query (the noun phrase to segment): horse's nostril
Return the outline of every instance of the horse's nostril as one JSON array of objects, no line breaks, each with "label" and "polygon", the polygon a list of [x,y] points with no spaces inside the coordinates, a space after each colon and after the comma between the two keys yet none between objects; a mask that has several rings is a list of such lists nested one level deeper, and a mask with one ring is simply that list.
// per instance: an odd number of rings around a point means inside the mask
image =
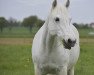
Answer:
[{"label": "horse's nostril", "polygon": [[76,40],[74,40],[68,39],[67,41],[63,40],[63,44],[66,49],[71,49],[71,47],[74,47],[76,42]]},{"label": "horse's nostril", "polygon": [[55,20],[57,22],[59,22],[60,20],[57,16]]},{"label": "horse's nostril", "polygon": [[68,43],[71,47],[75,47],[74,46],[76,42],[76,40],[74,40],[68,39]]},{"label": "horse's nostril", "polygon": [[68,39],[68,43],[72,43],[72,40],[70,39]]},{"label": "horse's nostril", "polygon": [[68,39],[68,43],[76,43],[76,40],[74,40]]}]

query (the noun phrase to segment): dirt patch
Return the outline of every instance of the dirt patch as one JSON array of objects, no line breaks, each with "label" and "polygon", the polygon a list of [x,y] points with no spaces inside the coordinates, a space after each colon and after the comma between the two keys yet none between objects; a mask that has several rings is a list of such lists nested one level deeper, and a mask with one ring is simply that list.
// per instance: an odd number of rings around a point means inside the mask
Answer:
[{"label": "dirt patch", "polygon": [[31,45],[32,43],[32,38],[0,38],[0,44],[3,45]]},{"label": "dirt patch", "polygon": [[[0,45],[31,45],[32,44],[32,40],[34,39],[31,38],[0,38]],[[80,43],[94,43],[94,39],[92,39],[82,38],[81,40],[80,38]]]},{"label": "dirt patch", "polygon": [[81,38],[80,41],[80,43],[94,43],[94,39],[92,38],[93,39],[89,38],[91,39],[87,38]]}]

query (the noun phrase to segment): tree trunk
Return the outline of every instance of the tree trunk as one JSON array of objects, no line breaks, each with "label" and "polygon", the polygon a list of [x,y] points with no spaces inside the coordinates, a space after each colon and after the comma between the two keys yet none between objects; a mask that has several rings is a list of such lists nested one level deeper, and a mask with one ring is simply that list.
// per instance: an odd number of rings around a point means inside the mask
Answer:
[{"label": "tree trunk", "polygon": [[0,28],[1,32],[3,32],[3,27]]},{"label": "tree trunk", "polygon": [[30,25],[30,32],[32,32],[33,25]]}]

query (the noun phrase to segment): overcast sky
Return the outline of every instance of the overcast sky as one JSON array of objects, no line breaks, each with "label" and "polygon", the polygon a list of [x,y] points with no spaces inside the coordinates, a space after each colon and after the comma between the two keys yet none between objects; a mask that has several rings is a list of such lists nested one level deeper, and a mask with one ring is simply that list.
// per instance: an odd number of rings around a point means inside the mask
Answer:
[{"label": "overcast sky", "polygon": [[[51,6],[53,0],[0,0],[0,16],[2,16],[8,19],[8,18],[12,17],[18,20],[24,20],[22,19],[31,15],[37,15],[39,18],[46,19],[46,17],[47,17],[50,10]],[[70,0],[71,2],[71,4],[69,10],[71,11],[69,11],[71,18],[72,16],[72,21],[75,22],[81,23],[82,22],[87,23],[94,22],[94,0]],[[65,0],[58,0],[61,1],[63,5],[63,2]]]}]

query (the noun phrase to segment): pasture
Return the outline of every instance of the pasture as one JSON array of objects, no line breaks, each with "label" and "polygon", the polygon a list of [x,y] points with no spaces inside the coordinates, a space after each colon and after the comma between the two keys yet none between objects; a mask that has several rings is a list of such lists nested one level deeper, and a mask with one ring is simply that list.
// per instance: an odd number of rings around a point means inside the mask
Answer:
[{"label": "pasture", "polygon": [[[3,33],[0,33],[0,75],[34,75],[34,71],[31,55],[32,40],[34,35],[37,31],[39,29],[33,29],[31,33],[30,33],[28,29],[24,28],[13,28],[12,31],[10,31],[7,29],[5,29]],[[93,57],[94,53],[94,35],[90,35],[87,33],[92,32],[94,32],[94,30],[92,29],[79,29],[80,35],[81,33],[80,38],[81,36],[80,40],[81,52],[80,57],[77,64],[76,65],[75,71],[75,75],[93,75],[94,73],[94,55]]]},{"label": "pasture", "polygon": [[39,28],[35,27],[34,26],[31,32],[30,33],[29,28],[23,27],[13,27],[10,31],[9,28],[4,28],[3,32],[0,32],[0,38],[29,38],[33,37],[35,33],[36,33]]}]

